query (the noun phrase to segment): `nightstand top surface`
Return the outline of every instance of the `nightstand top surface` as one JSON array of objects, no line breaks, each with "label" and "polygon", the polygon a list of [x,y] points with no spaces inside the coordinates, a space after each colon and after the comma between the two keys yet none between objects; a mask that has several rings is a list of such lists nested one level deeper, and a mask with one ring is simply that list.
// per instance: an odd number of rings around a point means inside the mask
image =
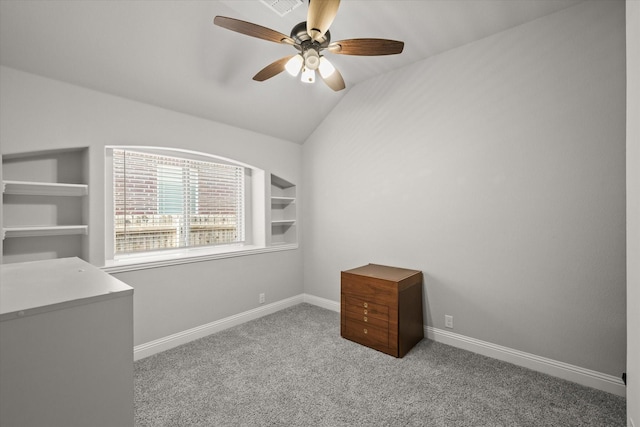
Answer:
[{"label": "nightstand top surface", "polygon": [[422,271],[374,264],[369,264],[367,265],[344,271],[346,273],[370,277],[372,277],[395,282],[399,282],[405,279],[421,272]]}]

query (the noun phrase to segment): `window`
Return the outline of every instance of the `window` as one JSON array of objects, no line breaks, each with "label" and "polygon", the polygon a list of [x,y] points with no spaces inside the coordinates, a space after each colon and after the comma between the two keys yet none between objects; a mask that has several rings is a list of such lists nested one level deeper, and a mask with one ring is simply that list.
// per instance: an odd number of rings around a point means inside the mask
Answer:
[{"label": "window", "polygon": [[242,166],[189,156],[182,157],[167,155],[156,150],[135,150],[114,148],[112,152],[113,166],[114,256],[165,250],[245,243],[245,176],[248,170]]}]

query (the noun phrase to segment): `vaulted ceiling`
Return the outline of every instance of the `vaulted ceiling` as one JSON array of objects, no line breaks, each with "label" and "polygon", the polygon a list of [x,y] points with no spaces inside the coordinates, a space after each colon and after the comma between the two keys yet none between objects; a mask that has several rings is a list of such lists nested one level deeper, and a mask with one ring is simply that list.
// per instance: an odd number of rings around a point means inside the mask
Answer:
[{"label": "vaulted ceiling", "polygon": [[291,46],[273,43],[239,34],[213,25],[213,17],[222,15],[256,23],[288,35],[297,22],[306,21],[306,4],[281,17],[258,0],[178,1],[58,0],[1,0],[0,5],[0,65],[17,69],[137,101],[251,130],[302,144],[350,88],[365,80],[568,7],[583,0],[392,0],[388,1],[343,0],[331,29],[332,40],[366,37],[383,38],[405,41],[404,51],[401,55],[369,57],[326,54],[341,72],[347,85],[344,91],[334,92],[318,80],[315,84],[304,84],[284,72],[264,82],[253,81],[252,77],[266,65],[295,51]]}]

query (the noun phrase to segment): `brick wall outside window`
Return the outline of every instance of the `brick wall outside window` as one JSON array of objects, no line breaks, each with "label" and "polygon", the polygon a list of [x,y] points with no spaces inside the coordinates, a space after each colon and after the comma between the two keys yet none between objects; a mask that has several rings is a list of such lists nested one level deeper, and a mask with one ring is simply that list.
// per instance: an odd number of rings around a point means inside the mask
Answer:
[{"label": "brick wall outside window", "polygon": [[195,247],[243,242],[244,238],[244,168],[232,165],[125,150],[113,149],[114,169],[115,253],[120,254],[189,247]]}]

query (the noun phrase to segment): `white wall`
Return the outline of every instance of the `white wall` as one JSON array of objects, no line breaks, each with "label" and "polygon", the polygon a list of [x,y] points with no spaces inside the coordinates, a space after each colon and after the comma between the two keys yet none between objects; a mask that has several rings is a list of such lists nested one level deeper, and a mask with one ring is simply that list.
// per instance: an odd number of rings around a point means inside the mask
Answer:
[{"label": "white wall", "polygon": [[423,270],[427,324],[444,330],[444,314],[454,315],[455,333],[619,377],[625,368],[625,43],[623,2],[595,1],[579,5],[354,86],[304,145],[305,224],[304,277],[306,293],[338,302],[340,271],[371,262]]},{"label": "white wall", "polygon": [[[88,261],[97,266],[104,266],[105,212],[104,145],[148,145],[176,147],[214,154],[243,162],[277,175],[297,184],[301,181],[301,145],[85,89],[3,67],[0,71],[0,151],[3,155],[56,149],[89,147],[89,228]],[[137,345],[258,307],[258,293],[265,293],[269,303],[303,293],[301,250],[285,251],[117,274],[119,278],[135,288],[134,303],[135,321],[134,340]]]},{"label": "white wall", "polygon": [[627,232],[627,380],[628,384],[627,393],[627,411],[629,420],[633,420],[635,426],[640,426],[640,309],[640,225],[640,2],[633,0],[626,0],[627,82]]}]

